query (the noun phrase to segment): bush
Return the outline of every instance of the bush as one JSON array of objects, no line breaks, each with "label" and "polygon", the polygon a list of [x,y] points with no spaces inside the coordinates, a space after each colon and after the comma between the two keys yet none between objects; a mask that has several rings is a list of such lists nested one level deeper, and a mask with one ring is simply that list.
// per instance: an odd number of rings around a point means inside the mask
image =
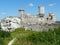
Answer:
[{"label": "bush", "polygon": [[11,36],[10,32],[8,32],[0,30],[0,37],[2,38],[6,38]]},{"label": "bush", "polygon": [[3,40],[0,36],[0,45],[4,45]]}]

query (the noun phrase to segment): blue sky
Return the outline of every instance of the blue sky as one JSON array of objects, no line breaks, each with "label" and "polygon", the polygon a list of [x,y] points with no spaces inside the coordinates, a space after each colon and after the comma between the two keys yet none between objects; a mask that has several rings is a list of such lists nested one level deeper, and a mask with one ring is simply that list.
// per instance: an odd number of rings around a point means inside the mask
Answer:
[{"label": "blue sky", "polygon": [[59,20],[60,22],[60,0],[0,0],[0,19],[1,19],[7,16],[19,16],[19,14],[18,10],[21,8],[23,8],[25,11],[25,15],[27,13],[34,14],[38,14],[38,6],[44,6],[45,8],[45,15],[47,16],[49,12],[54,12],[56,16],[56,20]]}]

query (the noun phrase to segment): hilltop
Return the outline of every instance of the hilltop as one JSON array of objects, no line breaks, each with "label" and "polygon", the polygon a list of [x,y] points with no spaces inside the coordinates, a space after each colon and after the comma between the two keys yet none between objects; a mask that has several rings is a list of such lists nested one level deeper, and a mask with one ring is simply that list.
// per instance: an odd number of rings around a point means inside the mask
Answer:
[{"label": "hilltop", "polygon": [[0,29],[0,45],[7,45],[12,39],[16,38],[12,45],[60,45],[60,26],[59,28],[49,29],[48,31],[44,31],[40,32],[42,31],[37,32],[37,31],[26,30],[23,28],[18,28],[14,30],[16,31],[12,32],[8,32],[2,31]]}]

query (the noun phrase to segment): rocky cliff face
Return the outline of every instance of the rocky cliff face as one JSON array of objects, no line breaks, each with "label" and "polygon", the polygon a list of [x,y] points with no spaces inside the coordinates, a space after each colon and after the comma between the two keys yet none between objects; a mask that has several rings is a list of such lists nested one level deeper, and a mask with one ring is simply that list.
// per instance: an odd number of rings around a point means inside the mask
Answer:
[{"label": "rocky cliff face", "polygon": [[1,26],[2,30],[7,31],[14,31],[14,29],[21,27],[20,22],[21,20],[17,17],[15,17],[11,18],[13,17],[8,17],[6,18],[1,20]]}]

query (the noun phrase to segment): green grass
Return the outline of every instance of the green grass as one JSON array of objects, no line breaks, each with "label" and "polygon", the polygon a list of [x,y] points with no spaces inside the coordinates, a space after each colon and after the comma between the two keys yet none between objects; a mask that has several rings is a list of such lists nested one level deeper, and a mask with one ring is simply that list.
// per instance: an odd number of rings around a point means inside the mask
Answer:
[{"label": "green grass", "polygon": [[10,32],[8,32],[0,30],[0,45],[7,45],[10,40],[12,39],[11,36]]},{"label": "green grass", "polygon": [[52,30],[50,29],[49,31],[45,32],[46,31],[40,32],[30,31],[26,30],[25,32],[25,30],[21,30],[19,28],[15,30],[19,30],[20,31],[16,34],[19,35],[15,38],[17,38],[13,44],[14,45],[60,45],[60,28],[59,28]]},{"label": "green grass", "polygon": [[[49,31],[44,32],[46,31],[40,32],[28,30],[23,29],[25,28],[19,28],[15,29],[15,31],[14,32],[10,32],[10,36],[6,36],[8,37],[4,36],[3,35],[4,39],[3,37],[2,40],[0,36],[0,42],[1,44],[0,45],[7,45],[9,41],[13,39],[13,38],[17,38],[16,39],[13,44],[14,45],[60,45],[60,26],[59,28],[55,29],[57,28],[53,29],[55,30],[49,29]],[[6,32],[6,34],[7,34],[7,33]]]}]

